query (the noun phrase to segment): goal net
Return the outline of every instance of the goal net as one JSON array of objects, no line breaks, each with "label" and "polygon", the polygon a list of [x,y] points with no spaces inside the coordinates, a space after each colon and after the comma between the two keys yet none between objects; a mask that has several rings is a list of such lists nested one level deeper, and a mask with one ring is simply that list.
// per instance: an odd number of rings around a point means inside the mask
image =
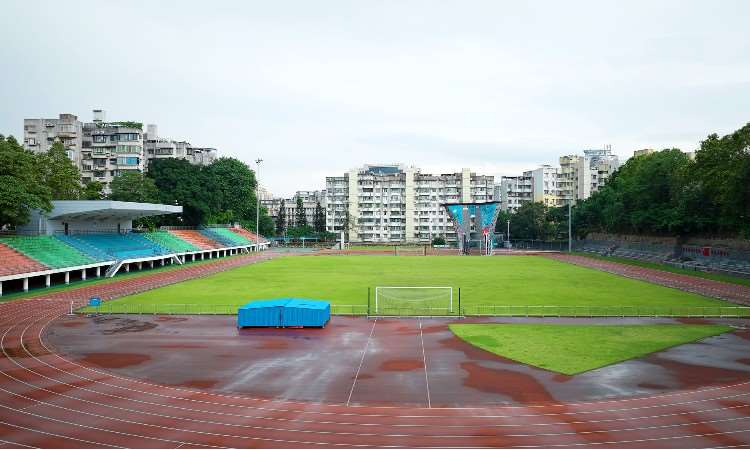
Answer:
[{"label": "goal net", "polygon": [[420,286],[396,287],[381,286],[375,288],[374,314],[384,316],[443,316],[456,315],[457,311],[454,311],[453,296],[453,287],[424,287]]}]

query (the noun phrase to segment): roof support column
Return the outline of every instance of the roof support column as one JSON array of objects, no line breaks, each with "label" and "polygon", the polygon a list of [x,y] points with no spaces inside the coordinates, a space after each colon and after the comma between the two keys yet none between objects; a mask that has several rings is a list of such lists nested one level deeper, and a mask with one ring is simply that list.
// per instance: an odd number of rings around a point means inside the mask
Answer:
[{"label": "roof support column", "polygon": [[23,290],[24,292],[28,291],[29,287],[28,284],[28,278],[24,278],[23,281]]},{"label": "roof support column", "polygon": [[48,273],[45,277],[45,284],[48,289],[51,285],[51,275],[49,274]]}]

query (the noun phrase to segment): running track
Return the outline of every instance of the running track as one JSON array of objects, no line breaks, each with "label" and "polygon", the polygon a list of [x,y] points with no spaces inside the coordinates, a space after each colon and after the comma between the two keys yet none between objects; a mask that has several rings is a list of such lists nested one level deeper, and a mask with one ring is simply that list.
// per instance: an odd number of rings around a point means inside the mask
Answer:
[{"label": "running track", "polygon": [[744,305],[750,306],[750,286],[740,285],[659,270],[581,256],[561,253],[543,255],[552,259],[599,270],[627,277],[641,280],[710,297],[718,298]]},{"label": "running track", "polygon": [[[432,408],[384,408],[278,401],[158,385],[83,366],[54,353],[44,342],[44,329],[55,319],[66,312],[71,298],[86,299],[91,287],[0,304],[0,447],[313,447],[426,446],[475,447],[490,446],[519,447],[750,447],[750,381],[643,398],[627,398],[600,402],[442,409]],[[157,273],[106,285],[105,298],[123,295],[265,258],[251,255],[170,272]],[[95,293],[101,295],[105,287],[98,286]]]}]

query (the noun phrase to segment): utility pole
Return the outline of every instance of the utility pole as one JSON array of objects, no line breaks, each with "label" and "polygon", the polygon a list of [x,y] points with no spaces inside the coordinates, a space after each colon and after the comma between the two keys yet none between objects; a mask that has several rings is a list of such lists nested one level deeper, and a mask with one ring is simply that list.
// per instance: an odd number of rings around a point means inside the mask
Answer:
[{"label": "utility pole", "polygon": [[260,235],[259,225],[260,200],[260,193],[259,176],[258,178],[259,173],[260,165],[263,161],[263,160],[259,158],[255,160],[256,166],[256,171],[255,175],[256,181],[256,234],[259,238]]},{"label": "utility pole", "polygon": [[572,251],[572,214],[571,216],[572,208],[570,200],[568,203],[568,250],[570,254]]}]

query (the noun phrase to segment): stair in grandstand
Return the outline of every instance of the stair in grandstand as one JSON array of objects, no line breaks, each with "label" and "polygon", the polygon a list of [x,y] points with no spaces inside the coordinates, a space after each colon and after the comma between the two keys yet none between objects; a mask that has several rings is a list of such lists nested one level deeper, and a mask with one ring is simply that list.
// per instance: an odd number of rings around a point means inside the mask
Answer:
[{"label": "stair in grandstand", "polygon": [[50,268],[58,268],[78,266],[90,264],[96,261],[77,249],[52,236],[11,236],[2,239],[0,242],[33,259],[40,262]]},{"label": "stair in grandstand", "polygon": [[35,272],[47,270],[48,267],[35,260],[28,257],[20,253],[14,249],[0,243],[0,261],[4,262],[0,266],[0,276],[11,275],[30,272]]}]

